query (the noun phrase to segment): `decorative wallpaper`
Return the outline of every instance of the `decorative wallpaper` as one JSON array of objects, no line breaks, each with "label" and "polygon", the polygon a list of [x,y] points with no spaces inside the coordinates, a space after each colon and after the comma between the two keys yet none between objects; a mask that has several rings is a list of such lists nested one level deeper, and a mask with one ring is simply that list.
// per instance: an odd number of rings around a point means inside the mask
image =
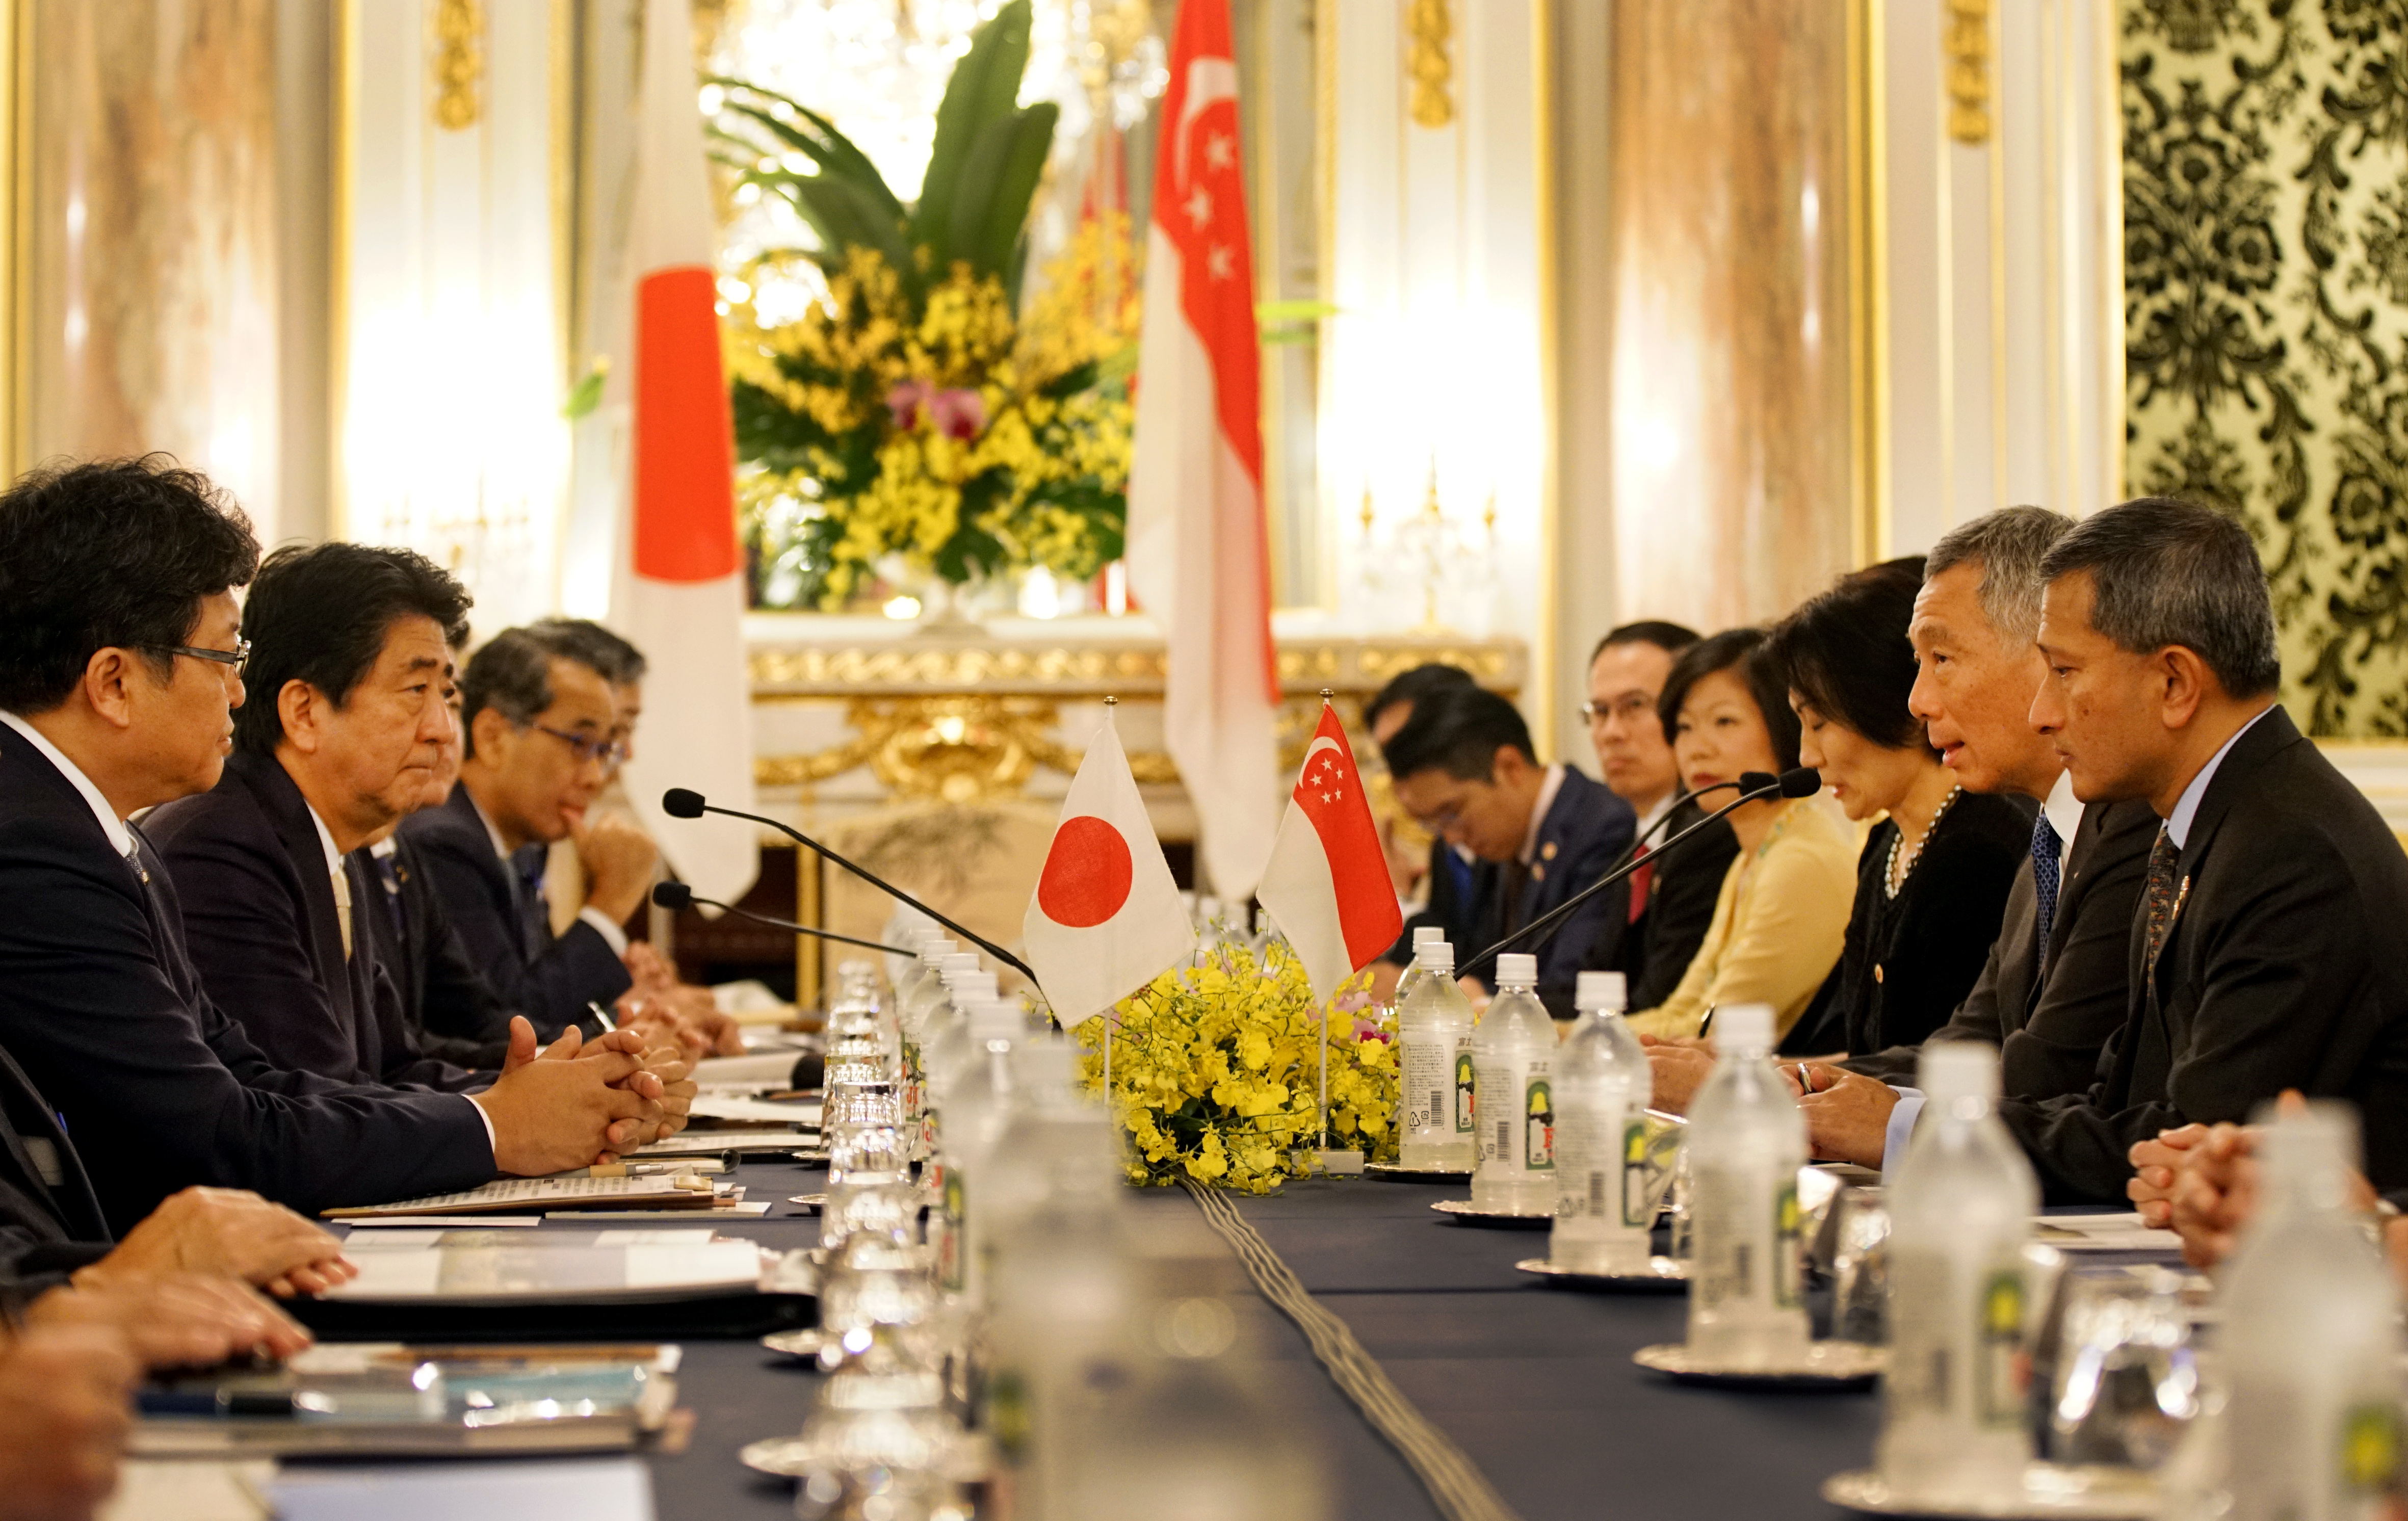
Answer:
[{"label": "decorative wallpaper", "polygon": [[2314,734],[2341,737],[2408,735],[2408,0],[2122,0],[2128,489],[2207,500],[2242,516],[2256,537],[2274,591],[2289,708]]}]

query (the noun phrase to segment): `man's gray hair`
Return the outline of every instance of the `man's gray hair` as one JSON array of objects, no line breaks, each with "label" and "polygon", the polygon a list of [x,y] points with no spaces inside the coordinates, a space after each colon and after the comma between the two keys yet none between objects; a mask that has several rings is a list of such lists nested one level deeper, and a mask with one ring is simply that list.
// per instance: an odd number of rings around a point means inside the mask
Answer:
[{"label": "man's gray hair", "polygon": [[1956,527],[1942,537],[1926,554],[1926,581],[1959,565],[1978,565],[1983,571],[1978,595],[1984,612],[2003,641],[2027,644],[2037,638],[2044,582],[2041,564],[2052,546],[2076,526],[2071,517],[2035,506],[2014,506],[1995,510]]},{"label": "man's gray hair", "polygon": [[2126,651],[2145,654],[2176,645],[2196,653],[2232,698],[2254,697],[2274,692],[2282,679],[2276,630],[2264,570],[2247,530],[2238,521],[2208,507],[2172,498],[2143,497],[2111,507],[2079,524],[2048,551],[2042,572],[2049,583],[2072,573],[2087,573],[2094,584],[2090,625]]},{"label": "man's gray hair", "polygon": [[557,656],[588,667],[607,682],[613,679],[591,655],[557,646],[525,626],[505,630],[475,652],[460,677],[461,712],[466,755],[474,756],[473,724],[480,712],[491,708],[517,726],[531,725],[554,702],[554,693],[551,682],[551,661]]}]

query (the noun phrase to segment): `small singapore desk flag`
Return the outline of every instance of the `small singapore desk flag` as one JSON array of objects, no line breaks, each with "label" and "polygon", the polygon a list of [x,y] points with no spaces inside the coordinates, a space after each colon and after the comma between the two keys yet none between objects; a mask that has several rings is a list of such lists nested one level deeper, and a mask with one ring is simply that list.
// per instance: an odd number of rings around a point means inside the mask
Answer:
[{"label": "small singapore desk flag", "polygon": [[1256,896],[1301,960],[1317,998],[1326,1004],[1345,981],[1393,944],[1401,932],[1402,920],[1356,764],[1335,710],[1326,703],[1278,832]]},{"label": "small singapore desk flag", "polygon": [[1056,1018],[1066,1030],[1085,1022],[1193,954],[1195,937],[1108,710],[1107,720],[1091,743],[1071,783],[1037,888],[1024,918],[1024,947]]}]

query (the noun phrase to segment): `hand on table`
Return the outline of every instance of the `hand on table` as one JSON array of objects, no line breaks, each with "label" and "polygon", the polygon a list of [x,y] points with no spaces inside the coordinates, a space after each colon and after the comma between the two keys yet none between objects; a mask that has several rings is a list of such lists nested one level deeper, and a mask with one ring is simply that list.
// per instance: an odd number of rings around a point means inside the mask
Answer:
[{"label": "hand on table", "polygon": [[2209,1128],[2198,1123],[2161,1132],[2156,1139],[2134,1143],[2128,1156],[2136,1173],[2128,1183],[2127,1191],[2145,1226],[2169,1229],[2172,1223],[2172,1194],[2179,1169],[2186,1156],[2205,1137]]},{"label": "hand on table", "polygon": [[0,1356],[0,1429],[8,1435],[0,1444],[0,1511],[20,1521],[85,1521],[116,1486],[118,1462],[132,1427],[131,1395],[140,1368],[122,1334],[103,1327],[79,1326],[29,1329]]},{"label": "hand on table", "polygon": [[2254,1212],[2258,1184],[2254,1130],[2229,1124],[2206,1127],[2182,1154],[2168,1197],[2170,1226],[2180,1236],[2185,1261],[2201,1270],[2215,1267],[2232,1252],[2239,1230]]},{"label": "hand on table", "polygon": [[1842,1069],[1803,1064],[1814,1083],[1830,1083],[1801,1098],[1799,1104],[1807,1121],[1810,1156],[1840,1160],[1877,1169],[1884,1165],[1889,1122],[1899,1097],[1897,1090],[1881,1082]]},{"label": "hand on table", "polygon": [[258,1353],[281,1361],[312,1343],[312,1335],[261,1294],[229,1278],[192,1273],[165,1273],[148,1277],[125,1275],[87,1284],[79,1276],[73,1285],[50,1291],[35,1300],[26,1316],[34,1327],[101,1327],[120,1331],[140,1362],[150,1369],[210,1366]]},{"label": "hand on table", "polygon": [[473,1098],[493,1122],[496,1168],[502,1172],[523,1176],[540,1175],[610,1160],[638,1144],[647,1126],[659,1122],[663,1083],[644,1067],[644,1041],[635,1031],[614,1031],[582,1042],[573,1030],[538,1054],[531,1025],[522,1016],[512,1020],[509,1058],[495,1083]]},{"label": "hand on table", "polygon": [[1715,1059],[1712,1052],[1688,1045],[1659,1042],[1645,1045],[1652,1074],[1651,1107],[1671,1114],[1685,1114],[1698,1090],[1713,1070]]},{"label": "hand on table", "polygon": [[356,1276],[356,1270],[342,1257],[342,1244],[335,1236],[293,1212],[244,1190],[192,1186],[167,1198],[107,1256],[75,1274],[78,1286],[97,1288],[119,1279],[146,1279],[172,1273],[212,1274],[258,1286],[280,1298],[321,1293]]}]

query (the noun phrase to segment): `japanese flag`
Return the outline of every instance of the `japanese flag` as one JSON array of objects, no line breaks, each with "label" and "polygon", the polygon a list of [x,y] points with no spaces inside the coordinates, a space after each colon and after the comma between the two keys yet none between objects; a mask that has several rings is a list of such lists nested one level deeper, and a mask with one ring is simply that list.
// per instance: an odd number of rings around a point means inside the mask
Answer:
[{"label": "japanese flag", "polygon": [[1068,1029],[1100,1012],[1194,953],[1194,934],[1110,717],[1088,749],[1065,799],[1062,815],[1023,926],[1025,953],[1057,1020]]},{"label": "japanese flag", "polygon": [[1337,714],[1326,705],[1281,825],[1256,896],[1305,966],[1316,997],[1326,1002],[1345,981],[1393,944],[1402,930],[1402,919],[1354,759]]}]

